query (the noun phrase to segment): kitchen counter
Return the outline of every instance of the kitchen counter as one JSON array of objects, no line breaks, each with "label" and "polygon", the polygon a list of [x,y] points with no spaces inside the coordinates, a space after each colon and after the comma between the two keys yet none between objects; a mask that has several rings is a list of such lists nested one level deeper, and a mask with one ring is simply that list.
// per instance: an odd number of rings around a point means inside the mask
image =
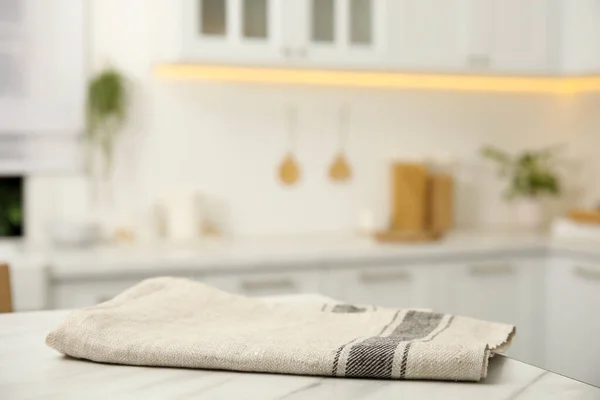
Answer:
[{"label": "kitchen counter", "polygon": [[278,269],[303,265],[317,266],[324,264],[334,267],[338,265],[347,266],[352,263],[384,262],[401,259],[412,262],[425,258],[429,261],[437,259],[446,261],[467,256],[542,255],[548,252],[563,254],[575,252],[582,256],[600,258],[600,243],[577,241],[553,240],[543,235],[497,235],[479,234],[453,234],[438,242],[407,244],[382,244],[365,237],[345,235],[320,235],[314,236],[209,240],[186,246],[153,245],[111,246],[77,250],[49,250],[46,255],[50,277],[56,279],[87,278],[95,276],[155,274],[193,270],[216,272],[226,270]]},{"label": "kitchen counter", "polygon": [[398,244],[380,244],[369,238],[344,234],[206,240],[183,246],[169,245],[165,243],[99,246],[85,249],[39,248],[17,241],[0,240],[0,261],[10,264],[15,310],[22,311],[47,308],[53,285],[60,282],[122,280],[137,281],[151,276],[166,275],[190,276],[303,270],[372,265],[417,264],[496,260],[508,257],[576,256],[579,260],[597,263],[600,258],[600,243],[577,240],[554,240],[545,235],[470,233],[458,232],[432,243]]},{"label": "kitchen counter", "polygon": [[[529,398],[600,399],[600,389],[503,356],[496,356],[490,361],[487,379],[477,383],[417,381],[395,381],[295,376],[268,374],[124,366],[93,363],[64,357],[44,344],[45,335],[63,321],[69,311],[0,314],[0,398],[10,400],[35,398],[54,399],[180,399],[196,398],[209,399],[381,399],[399,398],[456,399],[506,399]],[[310,299],[311,296],[294,296],[295,302],[299,299]]]}]

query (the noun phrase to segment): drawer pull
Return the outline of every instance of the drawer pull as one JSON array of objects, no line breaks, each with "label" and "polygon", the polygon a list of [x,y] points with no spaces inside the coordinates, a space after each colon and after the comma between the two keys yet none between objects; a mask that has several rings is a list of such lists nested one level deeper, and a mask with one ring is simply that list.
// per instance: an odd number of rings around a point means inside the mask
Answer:
[{"label": "drawer pull", "polygon": [[515,272],[514,267],[508,264],[492,264],[488,265],[474,265],[469,267],[468,270],[469,275],[474,277],[497,276],[501,276],[510,275]]},{"label": "drawer pull", "polygon": [[241,287],[243,291],[251,292],[255,291],[274,290],[294,291],[296,287],[295,283],[291,279],[287,278],[278,278],[280,279],[262,280],[246,280],[241,282]]},{"label": "drawer pull", "polygon": [[578,265],[580,266],[575,266],[574,270],[575,274],[581,278],[588,280],[600,281],[600,268],[595,268],[586,266],[582,266]]},{"label": "drawer pull", "polygon": [[364,272],[360,274],[359,278],[360,282],[367,284],[380,283],[384,282],[397,281],[408,281],[412,280],[411,274],[405,271],[390,271],[388,272]]}]

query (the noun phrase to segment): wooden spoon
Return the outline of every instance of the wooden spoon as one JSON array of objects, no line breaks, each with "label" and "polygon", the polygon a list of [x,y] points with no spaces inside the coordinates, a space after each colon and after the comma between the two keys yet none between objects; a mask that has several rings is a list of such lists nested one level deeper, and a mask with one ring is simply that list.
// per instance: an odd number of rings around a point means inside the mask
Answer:
[{"label": "wooden spoon", "polygon": [[352,175],[351,167],[345,156],[344,151],[345,144],[347,137],[347,118],[348,110],[344,105],[340,110],[340,114],[338,122],[339,146],[339,150],[332,163],[329,169],[329,176],[334,181],[341,182],[349,180]]},{"label": "wooden spoon", "polygon": [[287,109],[288,129],[288,151],[279,166],[279,178],[283,184],[290,186],[296,183],[300,178],[300,168],[294,156],[295,141],[296,137],[296,132],[297,110],[291,107]]}]

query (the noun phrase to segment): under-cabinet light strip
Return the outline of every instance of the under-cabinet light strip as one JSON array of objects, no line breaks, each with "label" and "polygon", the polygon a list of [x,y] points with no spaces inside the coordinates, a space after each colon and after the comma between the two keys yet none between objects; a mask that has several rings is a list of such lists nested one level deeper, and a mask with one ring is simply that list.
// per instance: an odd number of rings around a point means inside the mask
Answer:
[{"label": "under-cabinet light strip", "polygon": [[155,75],[160,78],[173,79],[194,79],[273,84],[297,84],[354,87],[391,88],[437,90],[483,92],[542,93],[569,94],[585,92],[600,92],[600,76],[578,77],[532,77],[455,75],[433,74],[415,74],[384,72],[366,72],[331,70],[241,67],[181,64],[168,64],[155,66]]}]

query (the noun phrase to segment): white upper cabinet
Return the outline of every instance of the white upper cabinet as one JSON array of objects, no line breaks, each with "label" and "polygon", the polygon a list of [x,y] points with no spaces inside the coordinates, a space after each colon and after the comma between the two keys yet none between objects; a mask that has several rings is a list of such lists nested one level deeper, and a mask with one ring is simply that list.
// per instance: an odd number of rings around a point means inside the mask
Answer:
[{"label": "white upper cabinet", "polygon": [[414,70],[426,70],[433,71],[449,69],[460,69],[464,68],[467,49],[467,29],[466,25],[468,12],[466,0],[399,0],[390,3],[389,22],[390,59],[394,66]]},{"label": "white upper cabinet", "polygon": [[551,47],[553,41],[551,24],[555,11],[555,4],[551,1],[527,0],[467,0],[466,14],[467,24],[467,49],[466,68],[471,71],[482,71],[517,74],[543,73],[556,72],[557,67]]},{"label": "white upper cabinet", "polygon": [[385,62],[386,25],[384,21],[386,0],[312,0],[290,1],[264,0],[183,0],[183,44],[181,54],[184,61],[231,61],[239,63],[275,65],[283,63],[289,66],[356,67],[365,66],[376,67]]},{"label": "white upper cabinet", "polygon": [[549,50],[550,32],[550,24],[553,8],[552,2],[533,0],[400,0],[392,3],[390,13],[393,17],[394,24],[390,24],[389,32],[392,49],[389,57],[395,67],[429,71],[463,71],[475,73],[525,73],[548,72],[551,67],[551,54]]},{"label": "white upper cabinet", "polygon": [[399,0],[390,5],[390,13],[395,23],[390,25],[389,32],[392,49],[389,56],[394,66],[402,68],[429,71],[464,71],[474,73],[525,73],[548,72],[551,67],[551,54],[549,50],[550,32],[550,23],[553,9],[552,2],[532,0],[448,0],[443,2],[436,0]]},{"label": "white upper cabinet", "polygon": [[[181,35],[178,60],[275,66],[351,69],[393,69],[429,72],[453,72],[481,74],[535,74],[546,75],[564,72],[580,73],[600,70],[600,2],[596,0],[367,0],[181,0],[170,4],[181,4],[178,30]],[[173,29],[163,28],[163,37],[173,36]]]},{"label": "white upper cabinet", "polygon": [[580,0],[576,1],[568,0],[562,0],[560,12],[562,16],[561,32],[562,40],[561,62],[563,71],[568,73],[581,74],[589,74],[600,73],[600,1],[596,0]]},{"label": "white upper cabinet", "polygon": [[285,47],[286,37],[284,29],[290,22],[284,20],[291,15],[285,12],[286,2],[274,0],[183,0],[182,14],[183,18],[183,36],[182,57],[185,61],[212,61],[216,62],[229,61],[248,63],[271,63],[283,60],[287,54]]},{"label": "white upper cabinet", "polygon": [[43,0],[1,0],[0,5],[0,132],[56,133],[60,134],[81,132],[83,125],[85,87],[84,52],[84,2],[73,2],[69,0],[58,0],[50,2]]},{"label": "white upper cabinet", "polygon": [[494,70],[518,73],[541,73],[555,69],[557,65],[552,65],[550,26],[552,6],[552,1],[528,0],[492,0],[491,5],[491,20],[488,26],[492,31],[490,35],[491,41],[491,63]]},{"label": "white upper cabinet", "polygon": [[383,20],[387,0],[315,0],[289,1],[263,0],[184,0],[182,12],[184,21],[182,59],[219,62],[228,61],[260,65],[265,64],[307,65],[329,67],[340,67],[377,66],[384,62],[386,29]]},{"label": "white upper cabinet", "polygon": [[295,35],[296,41],[292,48],[292,52],[295,57],[294,62],[307,63],[318,66],[334,67],[375,67],[384,65],[389,53],[387,47],[387,31],[386,14],[387,0],[304,0],[295,2],[295,10],[297,30]]}]

